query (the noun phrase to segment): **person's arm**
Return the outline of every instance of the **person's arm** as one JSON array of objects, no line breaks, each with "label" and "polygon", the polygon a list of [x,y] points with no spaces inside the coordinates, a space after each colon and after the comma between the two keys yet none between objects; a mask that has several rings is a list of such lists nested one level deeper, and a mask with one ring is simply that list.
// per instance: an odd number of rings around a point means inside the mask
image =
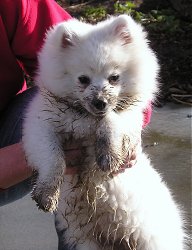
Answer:
[{"label": "person's arm", "polygon": [[17,143],[0,149],[0,187],[1,189],[5,189],[26,179],[32,175],[32,169],[27,166],[21,143]]},{"label": "person's arm", "polygon": [[[22,146],[22,143],[18,143],[0,149],[0,189],[5,189],[18,183],[26,179],[31,176],[32,176],[33,171],[32,170],[27,164]],[[75,149],[71,148],[65,152],[67,162],[70,167],[66,169],[65,174],[73,174],[77,173],[77,168],[73,166],[73,165],[75,161],[74,159],[79,159],[81,156],[81,150],[79,149]]]}]

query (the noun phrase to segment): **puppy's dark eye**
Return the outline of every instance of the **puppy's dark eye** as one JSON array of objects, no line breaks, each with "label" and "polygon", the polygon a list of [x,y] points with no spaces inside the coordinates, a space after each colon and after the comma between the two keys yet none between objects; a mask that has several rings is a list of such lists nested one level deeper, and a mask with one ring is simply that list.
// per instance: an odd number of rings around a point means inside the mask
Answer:
[{"label": "puppy's dark eye", "polygon": [[87,76],[83,75],[77,78],[79,79],[79,80],[82,85],[89,85],[91,82],[90,78]]},{"label": "puppy's dark eye", "polygon": [[108,79],[109,83],[113,85],[117,84],[119,80],[119,75],[117,74],[113,74],[115,75],[110,75]]}]

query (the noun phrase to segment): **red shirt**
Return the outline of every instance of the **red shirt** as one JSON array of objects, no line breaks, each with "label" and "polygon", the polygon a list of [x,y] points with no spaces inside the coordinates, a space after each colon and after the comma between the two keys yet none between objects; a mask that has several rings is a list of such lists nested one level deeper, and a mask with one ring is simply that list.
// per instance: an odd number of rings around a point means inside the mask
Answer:
[{"label": "red shirt", "polygon": [[[71,19],[70,15],[53,0],[2,0],[0,3],[0,112],[4,109],[9,101],[13,97],[18,93],[26,89],[26,84],[24,80],[24,72],[33,77],[35,73],[37,65],[37,54],[41,47],[43,42],[46,30],[51,26],[59,22]],[[151,106],[150,104],[144,112],[144,127],[150,122],[151,112]]]},{"label": "red shirt", "polygon": [[0,2],[0,111],[4,108],[11,98],[16,95],[20,91],[26,89],[26,86],[23,75],[23,70],[32,77],[34,76],[37,64],[37,53],[41,47],[46,30],[51,26],[59,22],[70,19],[72,17],[53,0],[4,0]]}]

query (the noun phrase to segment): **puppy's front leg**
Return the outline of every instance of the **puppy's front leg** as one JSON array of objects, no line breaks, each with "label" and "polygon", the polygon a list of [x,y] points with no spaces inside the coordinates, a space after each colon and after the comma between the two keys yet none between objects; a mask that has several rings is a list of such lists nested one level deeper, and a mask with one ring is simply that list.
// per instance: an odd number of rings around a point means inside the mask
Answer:
[{"label": "puppy's front leg", "polygon": [[117,121],[118,118],[116,114],[111,112],[110,114],[109,114],[101,120],[98,126],[96,133],[96,160],[97,164],[101,170],[106,171],[114,171],[118,170],[118,167],[123,164],[123,155],[122,157],[123,149],[123,132]]},{"label": "puppy's front leg", "polygon": [[98,166],[104,171],[118,171],[120,166],[124,164],[128,159],[131,160],[131,154],[136,151],[140,142],[141,138],[142,122],[143,117],[141,111],[136,112],[131,110],[127,110],[127,111],[119,113],[111,112],[101,120],[99,124],[97,129],[96,144],[96,161]]},{"label": "puppy's front leg", "polygon": [[58,200],[60,189],[60,185],[62,181],[65,167],[65,163],[64,154],[57,137],[53,131],[46,125],[44,126],[41,124],[35,124],[38,126],[30,126],[27,124],[24,130],[23,140],[24,148],[26,154],[26,158],[30,166],[37,170],[38,174],[36,182],[32,192],[32,199],[36,201],[38,207],[43,210],[53,212],[57,207]]}]

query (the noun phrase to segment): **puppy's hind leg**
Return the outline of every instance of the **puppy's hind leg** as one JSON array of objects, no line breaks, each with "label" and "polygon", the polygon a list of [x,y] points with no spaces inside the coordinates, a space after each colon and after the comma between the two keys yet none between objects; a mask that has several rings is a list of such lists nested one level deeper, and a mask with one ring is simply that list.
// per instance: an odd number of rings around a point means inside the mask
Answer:
[{"label": "puppy's hind leg", "polygon": [[42,178],[41,174],[38,173],[38,176],[35,185],[31,194],[32,199],[35,200],[37,205],[39,209],[41,209],[46,212],[52,212],[56,210],[58,204],[58,200],[60,192],[60,186],[62,182],[63,178],[63,172],[64,167],[55,165],[54,168],[55,171],[46,176],[42,176],[44,177]]}]

